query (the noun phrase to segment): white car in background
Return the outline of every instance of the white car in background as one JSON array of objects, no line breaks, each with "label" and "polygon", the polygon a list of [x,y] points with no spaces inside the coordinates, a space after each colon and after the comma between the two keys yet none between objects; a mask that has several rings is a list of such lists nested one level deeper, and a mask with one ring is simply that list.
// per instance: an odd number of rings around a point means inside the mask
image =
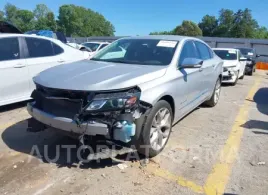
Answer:
[{"label": "white car in background", "polygon": [[223,74],[222,83],[229,83],[235,85],[237,84],[238,79],[243,79],[245,74],[245,70],[247,58],[246,58],[241,54],[240,50],[231,48],[213,48],[213,51],[224,61],[223,68]]},{"label": "white car in background", "polygon": [[94,54],[105,47],[111,43],[105,42],[85,42],[80,45],[84,46],[90,50],[89,53],[90,56],[94,55]]},{"label": "white car in background", "polygon": [[0,106],[22,101],[30,99],[30,95],[35,88],[35,84],[33,83],[32,78],[44,70],[57,65],[83,60],[89,58],[83,52],[71,47],[56,39],[33,35],[2,33],[4,34],[0,34]]}]

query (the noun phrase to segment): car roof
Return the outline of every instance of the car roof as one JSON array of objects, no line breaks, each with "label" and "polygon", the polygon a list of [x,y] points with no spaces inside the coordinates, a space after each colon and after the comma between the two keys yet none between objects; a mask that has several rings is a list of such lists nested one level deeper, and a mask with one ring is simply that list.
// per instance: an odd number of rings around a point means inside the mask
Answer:
[{"label": "car roof", "polygon": [[254,50],[254,48],[244,47],[236,47],[236,49],[247,49]]},{"label": "car roof", "polygon": [[175,41],[181,41],[185,39],[189,39],[202,41],[203,42],[202,40],[192,37],[183,36],[173,35],[150,35],[146,36],[140,36],[126,37],[121,39],[153,39],[160,40],[158,39],[162,40]]},{"label": "car roof", "polygon": [[86,43],[91,43],[104,44],[109,44],[109,42],[103,42],[93,41],[89,41],[87,42],[83,42]]},{"label": "car roof", "polygon": [[23,34],[7,33],[0,33],[0,38],[7,37],[24,37],[39,38],[46,39],[51,41],[60,42],[62,41],[52,38],[43,36],[35,35]]},{"label": "car roof", "polygon": [[214,50],[227,50],[238,51],[238,49],[234,48],[211,48]]}]

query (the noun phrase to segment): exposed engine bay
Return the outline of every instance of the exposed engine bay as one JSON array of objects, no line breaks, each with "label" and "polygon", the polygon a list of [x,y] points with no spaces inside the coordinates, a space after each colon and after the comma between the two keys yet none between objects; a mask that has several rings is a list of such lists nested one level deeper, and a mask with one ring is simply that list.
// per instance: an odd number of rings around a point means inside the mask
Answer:
[{"label": "exposed engine bay", "polygon": [[[46,113],[53,115],[54,118],[63,118],[72,119],[79,129],[81,125],[86,123],[87,125],[102,124],[107,126],[108,130],[107,138],[125,143],[131,142],[131,137],[135,135],[136,131],[136,122],[146,111],[152,107],[152,105],[146,102],[140,101],[140,96],[141,92],[139,88],[135,87],[118,91],[103,91],[99,92],[79,91],[73,91],[58,89],[47,88],[40,85],[36,85],[36,90],[34,90],[31,96],[35,101],[33,107]],[[76,132],[74,133],[86,134],[86,131],[82,133],[81,132]],[[42,123],[44,121],[40,120],[38,121]],[[31,126],[32,122],[28,124]]]}]

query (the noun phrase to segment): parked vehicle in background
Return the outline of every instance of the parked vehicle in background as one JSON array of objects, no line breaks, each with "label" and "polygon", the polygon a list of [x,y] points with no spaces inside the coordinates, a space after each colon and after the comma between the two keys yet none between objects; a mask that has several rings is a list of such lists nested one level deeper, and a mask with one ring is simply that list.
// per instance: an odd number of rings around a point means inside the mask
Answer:
[{"label": "parked vehicle in background", "polygon": [[91,52],[89,51],[90,56],[94,55],[94,54],[105,47],[111,43],[105,42],[86,42],[84,43],[80,44],[84,46],[85,46],[85,47],[90,49],[91,51]]},{"label": "parked vehicle in background", "polygon": [[249,75],[253,75],[253,74],[256,70],[256,58],[260,57],[261,56],[257,54],[255,49],[253,48],[236,48],[239,49],[242,54],[247,58],[246,67],[246,74]]},{"label": "parked vehicle in background", "polygon": [[217,56],[218,56],[224,61],[223,68],[223,76],[222,83],[230,83],[234,85],[236,85],[237,82],[239,78],[242,79],[243,79],[245,74],[245,70],[246,62],[247,58],[246,58],[241,54],[240,50],[231,48],[213,48],[213,49]]},{"label": "parked vehicle in background", "polygon": [[29,31],[23,34],[35,35],[42,36],[43,36],[51,38],[57,39],[64,43],[67,43],[67,40],[64,34],[65,33],[60,32],[56,32],[49,30],[32,30],[34,31]]},{"label": "parked vehicle in background", "polygon": [[[4,33],[0,35],[0,106],[30,99],[31,93],[35,87],[32,78],[45,69],[65,63],[77,61],[85,59],[88,57],[82,52],[67,45],[56,39],[33,35],[17,34],[10,34]],[[52,81],[57,83],[57,78]]]},{"label": "parked vehicle in background", "polygon": [[9,22],[1,21],[0,22],[0,33],[9,33],[22,34],[22,32],[16,27],[10,23]]},{"label": "parked vehicle in background", "polygon": [[206,43],[196,38],[177,36],[147,36],[141,37],[124,38],[116,41],[97,53],[88,61],[82,61],[51,68],[34,77],[36,88],[32,95],[35,102],[28,104],[28,112],[35,120],[31,119],[28,126],[41,122],[39,127],[43,128],[44,124],[48,126],[78,134],[78,135],[95,136],[100,135],[105,138],[124,144],[135,145],[139,152],[148,156],[153,157],[162,151],[169,138],[173,124],[203,103],[211,107],[217,104],[220,96],[223,62]]}]

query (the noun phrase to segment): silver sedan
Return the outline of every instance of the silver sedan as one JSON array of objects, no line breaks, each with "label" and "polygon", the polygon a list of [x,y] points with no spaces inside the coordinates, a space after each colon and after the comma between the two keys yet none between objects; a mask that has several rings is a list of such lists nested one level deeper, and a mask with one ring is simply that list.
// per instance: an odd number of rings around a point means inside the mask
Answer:
[{"label": "silver sedan", "polygon": [[197,38],[177,36],[147,36],[143,37],[124,38],[114,42],[99,52],[89,61],[82,61],[59,66],[46,70],[34,78],[36,89],[32,95],[35,102],[28,105],[28,111],[36,120],[48,126],[63,130],[91,136],[101,135],[108,139],[136,146],[139,152],[151,157],[156,155],[163,150],[170,136],[172,125],[201,104],[205,104],[211,107],[215,106],[218,102],[220,94],[223,61],[217,56],[207,44]]}]

